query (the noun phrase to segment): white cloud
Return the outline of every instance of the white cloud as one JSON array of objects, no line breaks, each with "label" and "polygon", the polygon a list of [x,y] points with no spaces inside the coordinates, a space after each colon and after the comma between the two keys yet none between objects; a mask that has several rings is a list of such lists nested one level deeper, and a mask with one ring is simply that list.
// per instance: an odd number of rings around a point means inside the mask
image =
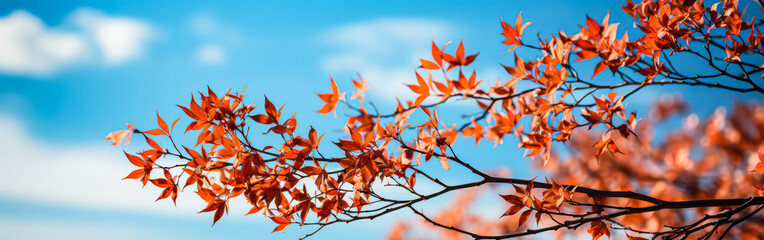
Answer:
[{"label": "white cloud", "polygon": [[448,24],[439,21],[427,19],[417,19],[397,18],[395,19],[380,19],[349,24],[328,30],[324,34],[323,38],[327,43],[340,49],[339,53],[328,57],[323,60],[323,68],[327,71],[334,73],[359,73],[368,80],[369,87],[376,90],[372,94],[378,94],[386,100],[395,100],[391,97],[408,94],[409,90],[402,84],[416,82],[414,73],[415,67],[420,65],[418,58],[427,58],[430,54],[430,43],[434,38],[436,42],[444,41],[449,33]]},{"label": "white cloud", "polygon": [[[136,211],[145,213],[183,217],[211,218],[210,214],[195,214],[206,205],[190,188],[179,194],[176,207],[167,199],[154,202],[161,190],[152,186],[142,187],[139,182],[132,180],[120,180],[135,168],[125,158],[119,149],[105,142],[95,145],[53,145],[32,138],[24,124],[15,118],[0,114],[0,152],[4,153],[0,161],[3,171],[0,175],[0,197],[9,198],[41,204],[50,204],[70,207],[114,211]],[[237,216],[242,217],[249,209],[243,199],[232,200],[230,217]],[[247,219],[263,219],[256,216]]]},{"label": "white cloud", "polygon": [[77,207],[101,209],[122,210],[168,211],[178,213],[182,210],[194,212],[186,202],[180,201],[177,208],[172,208],[166,202],[154,203],[159,191],[150,187],[143,189],[135,181],[125,181],[119,180],[134,167],[124,161],[118,150],[94,146],[55,146],[32,139],[27,132],[27,127],[17,120],[7,116],[0,116],[0,136],[0,150],[5,154],[0,160],[4,172],[0,177],[0,196],[26,200],[40,203],[65,205]]},{"label": "white cloud", "polygon": [[79,59],[85,54],[85,41],[83,37],[77,34],[67,33],[48,29],[39,18],[23,10],[18,10],[0,19],[0,65],[0,71],[15,74],[33,73],[42,74],[48,74],[63,66]]},{"label": "white cloud", "polygon": [[103,59],[109,64],[116,64],[131,60],[141,56],[143,53],[144,47],[150,39],[152,30],[146,22],[137,19],[124,17],[114,17],[108,16],[97,10],[89,8],[81,8],[72,13],[72,18],[77,25],[84,29],[89,36],[94,40],[99,47]]},{"label": "white cloud", "polygon": [[[0,53],[0,71],[7,74],[40,76],[49,75],[78,63],[84,63],[90,60],[103,61],[110,65],[122,63],[140,57],[151,35],[151,27],[147,23],[133,18],[108,16],[97,10],[86,8],[80,8],[71,13],[60,26],[49,27],[38,17],[24,10],[17,10],[4,17],[0,17]],[[95,59],[90,59],[91,55],[99,55]]]},{"label": "white cloud", "polygon": [[196,56],[197,60],[202,63],[209,64],[220,64],[226,61],[226,53],[224,48],[219,45],[213,44],[206,44],[199,47],[197,51]]},{"label": "white cloud", "polygon": [[183,235],[183,232],[172,232],[162,229],[131,224],[107,222],[86,222],[64,221],[13,219],[4,219],[0,218],[0,238],[5,239],[113,239],[141,239],[150,236],[157,239],[166,238],[180,238],[179,234]]}]

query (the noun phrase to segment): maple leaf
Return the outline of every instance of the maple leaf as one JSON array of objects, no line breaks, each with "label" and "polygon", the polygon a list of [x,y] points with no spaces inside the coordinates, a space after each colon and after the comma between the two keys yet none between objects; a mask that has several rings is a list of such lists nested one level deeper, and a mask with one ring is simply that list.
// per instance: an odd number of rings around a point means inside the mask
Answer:
[{"label": "maple leaf", "polygon": [[764,152],[758,152],[758,156],[759,162],[757,163],[755,167],[752,171],[758,173],[764,173]]},{"label": "maple leaf", "polygon": [[316,112],[325,114],[334,111],[339,101],[345,101],[345,92],[340,93],[336,83],[330,75],[332,92],[328,93],[320,94],[316,93],[322,101],[326,103]]},{"label": "maple leaf", "polygon": [[526,222],[533,210],[532,209],[528,209],[523,212],[518,220],[518,229]]},{"label": "maple leaf", "polygon": [[[468,55],[470,56],[464,56],[464,46],[461,40],[456,50],[455,55],[445,54],[442,55],[444,60],[450,64],[446,71],[448,71],[458,66],[466,66],[470,64],[474,61],[478,54]],[[424,65],[424,59],[423,62]]]},{"label": "maple leaf", "polygon": [[501,25],[504,32],[498,33],[505,36],[506,40],[501,43],[507,45],[512,46],[505,53],[513,50],[517,47],[523,45],[522,40],[522,35],[525,28],[532,24],[531,22],[522,23],[523,20],[521,15],[523,11],[521,11],[516,19],[514,27],[510,25],[503,21],[503,18],[500,18]]},{"label": "maple leaf", "polygon": [[[408,86],[418,97],[402,104],[400,100],[392,113],[376,111],[372,116],[363,105],[365,91],[369,90],[366,78],[351,79],[355,90],[349,100],[359,99],[359,105],[350,105],[330,74],[331,92],[317,95],[324,102],[318,113],[335,113],[338,102],[343,100],[353,112],[337,122],[344,125],[349,136],[330,145],[336,151],[318,152],[321,137],[313,127],[301,137],[295,114],[283,123],[279,120],[284,107],[278,108],[265,97],[263,114],[252,114],[254,107],[243,102],[240,93],[217,95],[209,88],[186,106],[179,106],[191,120],[185,131],[194,130],[198,151],[177,143],[169,136],[178,119],[170,126],[157,114],[158,128],[145,131],[134,130],[128,123],[128,129],[109,133],[105,139],[115,145],[130,141],[132,133],[143,134],[148,148],[125,156],[136,168],[125,177],[162,190],[157,199],[176,199],[178,188],[197,184],[195,193],[208,205],[200,211],[213,213],[213,226],[228,210],[228,201],[242,195],[252,206],[247,214],[261,212],[277,225],[274,231],[283,231],[292,224],[325,226],[334,222],[373,218],[396,210],[405,201],[382,198],[370,187],[378,181],[405,188],[422,198],[408,204],[426,200],[457,189],[475,189],[485,184],[507,184],[515,187],[515,195],[499,195],[511,204],[501,217],[513,215],[512,219],[484,221],[464,211],[467,199],[452,205],[446,214],[433,215],[433,221],[458,229],[507,229],[508,224],[524,227],[533,213],[538,227],[545,213],[551,217],[555,213],[582,220],[578,225],[590,224],[588,231],[594,240],[610,235],[610,224],[627,229],[648,219],[649,225],[667,226],[671,211],[657,212],[672,204],[656,204],[655,213],[637,214],[622,209],[652,209],[632,200],[656,199],[667,202],[713,195],[715,201],[697,200],[698,206],[678,209],[682,217],[706,219],[710,212],[734,205],[726,202],[741,201],[749,189],[736,187],[753,185],[761,196],[764,191],[757,175],[730,173],[739,169],[742,156],[749,156],[756,146],[762,146],[760,109],[747,106],[728,118],[723,116],[701,123],[688,117],[681,136],[667,135],[658,147],[651,133],[638,137],[637,132],[647,132],[673,111],[658,107],[637,127],[636,112],[626,117],[624,99],[646,85],[681,84],[689,83],[724,88],[724,81],[713,85],[697,79],[730,77],[739,80],[764,68],[748,62],[749,55],[760,56],[764,39],[753,19],[739,12],[736,0],[723,1],[708,8],[700,1],[678,0],[630,2],[621,7],[635,20],[635,27],[643,32],[636,41],[629,41],[625,32],[622,39],[616,39],[618,23],[609,24],[609,12],[600,24],[588,16],[579,33],[568,37],[562,30],[548,39],[539,38],[538,44],[528,45],[528,51],[536,51],[536,57],[527,61],[515,54],[514,65],[504,67],[510,78],[497,80],[493,87],[483,88],[475,70],[465,77],[463,67],[472,63],[478,54],[466,55],[461,41],[452,54],[446,53],[432,41],[431,48],[432,59],[420,59],[420,68],[443,73],[442,81],[433,81],[429,71],[426,79],[416,71],[417,82]],[[563,185],[553,180],[535,184],[535,179],[517,179],[485,173],[468,161],[469,153],[462,160],[451,147],[459,134],[474,138],[477,146],[483,137],[500,145],[504,136],[514,135],[530,157],[544,158],[539,167],[550,171]],[[722,58],[689,51],[708,61],[720,75],[696,76],[679,73],[671,64],[672,53],[687,51],[692,39],[704,39],[693,43],[725,50],[727,64],[740,66],[742,72],[727,72],[713,65]],[[450,170],[450,162],[469,169],[483,180],[450,186],[431,176],[419,160],[438,158],[443,169]],[[464,115],[463,126],[439,119],[437,109],[440,104],[453,103],[453,99],[475,101],[478,112],[455,110]],[[524,23],[520,12],[514,24],[500,22],[509,51],[523,45],[523,31],[531,22]],[[592,79],[606,69],[621,75],[620,80],[590,83],[580,79],[579,72],[592,73]],[[696,179],[712,177],[706,173],[722,174],[713,187],[688,189]],[[247,119],[267,125],[266,138],[253,140]],[[434,183],[446,188],[434,194],[420,194],[413,186]],[[542,228],[520,234],[532,235],[567,225],[555,220]],[[570,152],[559,155],[551,153],[553,141],[563,142]],[[764,152],[760,152],[751,172],[764,173]],[[443,98],[436,104],[421,106],[431,92]],[[594,202],[592,210],[583,214],[575,203]],[[577,69],[578,62],[596,57],[602,61]],[[649,198],[630,190],[628,186],[644,186],[637,190],[650,192]],[[181,163],[154,163],[168,157],[178,157]],[[730,87],[726,90],[761,92],[753,83],[753,89]],[[407,141],[409,130],[418,132],[413,144]],[[430,118],[410,117],[418,108]],[[609,213],[624,213],[623,217],[600,219]],[[164,178],[149,178],[152,172],[164,172]],[[687,226],[668,229],[682,235]],[[591,130],[598,125],[607,129],[603,134]],[[596,163],[606,150],[614,154]],[[364,206],[383,206],[374,210],[360,211]],[[747,43],[739,34],[750,29]],[[681,173],[682,184],[676,184],[676,173]],[[613,91],[596,99],[594,93]],[[672,191],[658,191],[650,186],[659,186]],[[655,169],[667,171],[667,177],[661,176]],[[458,66],[459,75],[447,73]],[[595,101],[582,102],[589,94]],[[159,136],[170,140],[160,145]],[[714,152],[696,153],[704,148]],[[577,109],[581,110],[581,116],[572,114]],[[485,120],[485,126],[478,125],[478,120]],[[633,240],[644,238],[626,235]],[[666,78],[652,81],[659,75]],[[383,125],[382,119],[392,120]]]},{"label": "maple leaf", "polygon": [[604,235],[610,237],[610,231],[608,227],[605,223],[600,220],[595,220],[590,223],[590,227],[588,228],[587,232],[591,234],[593,238],[593,240],[597,240],[599,238]]},{"label": "maple leaf", "polygon": [[128,122],[127,126],[128,130],[123,130],[115,131],[110,133],[104,138],[103,139],[108,141],[112,141],[111,145],[118,145],[122,143],[125,139],[126,137],[125,145],[127,145],[130,143],[132,134],[133,132],[133,124]]},{"label": "maple leaf", "polygon": [[419,106],[429,95],[430,89],[428,83],[429,82],[433,82],[429,78],[427,83],[417,72],[415,72],[418,82],[419,85],[409,84],[405,85],[407,86],[415,93],[419,95],[415,101],[414,106]]},{"label": "maple leaf", "polygon": [[465,128],[462,132],[462,134],[466,137],[474,136],[475,138],[476,145],[479,145],[479,143],[483,136],[484,132],[484,131],[483,127],[478,124],[475,120],[474,118],[471,119],[473,127],[469,127]]},{"label": "maple leaf", "polygon": [[354,86],[357,90],[356,91],[350,98],[351,100],[356,98],[360,99],[360,101],[364,102],[364,92],[369,89],[367,84],[367,80],[363,78],[362,78],[360,74],[358,74],[358,76],[359,80],[357,81],[353,79],[351,79],[352,82]]}]

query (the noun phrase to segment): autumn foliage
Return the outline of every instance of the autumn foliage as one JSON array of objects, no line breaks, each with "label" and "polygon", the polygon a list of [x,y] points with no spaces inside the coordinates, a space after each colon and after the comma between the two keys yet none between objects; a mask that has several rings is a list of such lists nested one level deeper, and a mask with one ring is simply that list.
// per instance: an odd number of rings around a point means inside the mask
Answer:
[{"label": "autumn foliage", "polygon": [[[762,23],[731,0],[711,3],[688,0],[645,0],[636,4],[629,0],[620,7],[634,19],[632,32],[619,31],[620,24],[610,22],[609,13],[600,21],[588,17],[575,35],[560,31],[548,38],[529,39],[523,34],[531,24],[518,15],[514,22],[499,21],[508,59],[502,65],[509,77],[493,82],[481,79],[471,65],[479,55],[467,50],[463,43],[439,45],[431,42],[431,55],[421,59],[412,84],[406,84],[416,98],[398,102],[396,109],[381,114],[373,104],[366,102],[367,80],[359,76],[349,82],[355,89],[349,100],[331,77],[328,93],[316,93],[321,106],[316,112],[326,114],[342,110],[346,137],[322,142],[323,134],[283,110],[266,97],[256,103],[245,101],[243,93],[220,94],[208,89],[192,98],[188,104],[178,106],[188,117],[168,123],[157,114],[158,128],[145,131],[132,128],[111,133],[105,138],[118,144],[136,134],[146,141],[148,149],[125,156],[136,168],[124,178],[163,189],[158,199],[176,200],[179,191],[193,191],[207,204],[200,212],[212,212],[214,224],[227,213],[230,199],[245,198],[252,208],[245,214],[261,214],[274,222],[274,233],[295,225],[316,227],[306,238],[327,226],[374,218],[398,211],[411,211],[421,222],[402,222],[391,228],[390,239],[416,238],[416,231],[434,231],[443,239],[502,239],[541,234],[545,236],[588,235],[594,240],[618,236],[630,239],[764,239],[764,216],[759,214],[764,205],[764,105],[740,102],[728,112],[721,107],[706,119],[687,112],[689,104],[677,96],[658,99],[648,112],[640,113],[628,109],[629,98],[646,88],[677,85],[760,96],[764,64],[764,35],[757,29]],[[469,155],[459,154],[452,148],[459,136],[500,146],[506,138],[516,141],[530,163],[549,174],[538,178],[520,179],[474,167]],[[483,195],[504,201],[503,215],[489,216],[468,212],[466,207]],[[442,119],[437,110],[457,100],[473,102],[473,114],[464,119]],[[459,193],[452,206],[433,215],[417,207],[451,192]],[[451,179],[436,172],[466,169],[473,177]],[[655,129],[673,119],[683,122],[681,128],[656,134]],[[181,144],[173,140],[173,134],[192,134],[197,141]],[[401,189],[409,195],[391,195],[379,189]],[[692,62],[696,68],[676,66],[675,61]],[[536,55],[516,54],[518,48],[533,50]],[[435,189],[417,188],[418,181],[434,185]],[[412,229],[415,224],[426,224],[428,229]]]}]

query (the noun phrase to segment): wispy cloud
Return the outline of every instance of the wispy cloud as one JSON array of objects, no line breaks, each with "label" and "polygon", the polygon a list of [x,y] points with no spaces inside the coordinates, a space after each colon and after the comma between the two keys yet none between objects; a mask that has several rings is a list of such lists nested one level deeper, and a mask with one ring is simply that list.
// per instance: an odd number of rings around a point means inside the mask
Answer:
[{"label": "wispy cloud", "polygon": [[216,44],[204,44],[197,49],[196,57],[201,63],[208,64],[220,64],[225,62],[226,58],[226,53],[225,49],[221,46]]},{"label": "wispy cloud", "polygon": [[190,19],[189,24],[190,29],[197,37],[201,39],[203,43],[198,46],[196,52],[196,60],[203,64],[214,65],[218,65],[226,62],[227,58],[227,49],[238,44],[242,41],[242,36],[241,31],[231,25],[222,23],[211,15],[202,13],[195,15]]},{"label": "wispy cloud", "polygon": [[204,13],[200,13],[192,16],[189,22],[190,29],[196,34],[201,36],[207,40],[214,40],[225,41],[233,43],[238,43],[242,38],[242,34],[239,29],[218,20],[212,15]]},{"label": "wispy cloud", "polygon": [[[0,152],[4,153],[0,161],[4,173],[0,175],[0,197],[26,201],[39,204],[49,204],[68,207],[110,211],[124,211],[183,217],[211,218],[210,214],[195,214],[206,205],[190,188],[179,194],[176,207],[168,200],[154,201],[162,190],[152,186],[143,187],[136,181],[120,180],[135,168],[126,161],[121,151],[105,142],[101,145],[66,145],[50,144],[33,138],[24,124],[16,118],[6,115],[0,115]],[[238,213],[230,216],[243,216],[249,209],[243,199],[238,199],[230,204],[231,212]],[[255,216],[248,219],[262,219]]]},{"label": "wispy cloud", "polygon": [[353,73],[357,72],[368,79],[370,88],[375,89],[371,94],[377,94],[385,100],[390,100],[394,101],[393,96],[400,96],[409,92],[403,84],[415,81],[414,74],[415,67],[419,65],[418,58],[429,56],[430,43],[433,38],[438,42],[446,40],[450,32],[447,23],[438,20],[413,18],[385,18],[349,24],[330,29],[323,33],[323,38],[326,43],[337,49],[337,54],[325,58],[322,63],[324,70],[334,73]]},{"label": "wispy cloud", "polygon": [[72,13],[72,18],[76,24],[85,30],[86,35],[96,43],[99,47],[102,58],[109,64],[119,64],[136,58],[142,55],[147,42],[149,41],[152,35],[152,29],[145,21],[133,18],[108,16],[98,10],[89,8],[81,8]]},{"label": "wispy cloud", "polygon": [[30,220],[22,219],[6,219],[0,218],[0,238],[7,239],[126,239],[138,239],[145,238],[149,235],[153,238],[179,238],[179,234],[183,235],[183,232],[172,232],[157,228],[148,227],[139,225],[109,222],[87,222],[65,221],[67,222],[35,219]]},{"label": "wispy cloud", "polygon": [[71,12],[62,25],[52,27],[48,26],[38,17],[24,10],[17,10],[4,17],[0,17],[0,53],[0,72],[13,75],[22,75],[41,76],[50,75],[77,63],[85,63],[93,61],[114,65],[123,63],[140,57],[152,35],[151,26],[144,21],[134,18],[109,16],[95,9],[87,8],[81,8]]},{"label": "wispy cloud", "polygon": [[0,176],[0,196],[34,202],[85,208],[107,210],[143,211],[181,214],[195,211],[201,204],[188,201],[179,201],[177,209],[166,201],[154,202],[159,193],[156,189],[148,187],[144,189],[134,181],[123,181],[119,179],[133,168],[122,159],[119,151],[111,151],[107,148],[95,146],[58,146],[33,139],[28,132],[28,127],[13,117],[0,115],[0,135],[6,137],[0,138],[0,149],[5,155],[0,161],[5,173]]}]

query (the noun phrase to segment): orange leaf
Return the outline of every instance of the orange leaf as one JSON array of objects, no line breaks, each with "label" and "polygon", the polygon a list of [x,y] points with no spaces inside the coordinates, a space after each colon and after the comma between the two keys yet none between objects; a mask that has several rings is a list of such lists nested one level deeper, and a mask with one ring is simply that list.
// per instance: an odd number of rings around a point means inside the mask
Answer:
[{"label": "orange leaf", "polygon": [[123,151],[126,156],[128,159],[134,166],[142,168],[145,168],[146,164],[144,160],[137,156],[129,154]]},{"label": "orange leaf", "polygon": [[369,89],[367,84],[367,80],[362,78],[360,74],[358,74],[359,81],[358,79],[358,81],[351,79],[352,82],[354,86],[357,90],[356,91],[350,98],[351,100],[354,99],[359,98],[362,103],[365,99],[364,98],[364,92]]},{"label": "orange leaf", "polygon": [[472,125],[475,127],[469,127],[465,128],[462,132],[462,134],[466,137],[474,136],[475,137],[476,145],[479,145],[480,140],[482,139],[484,131],[483,127],[478,124],[475,120],[476,119],[472,118]]},{"label": "orange leaf", "polygon": [[181,118],[176,119],[173,123],[172,123],[170,131],[172,131],[173,128],[174,130],[174,127],[176,124]]},{"label": "orange leaf", "polygon": [[449,164],[446,157],[439,157],[441,165],[444,170],[449,170],[450,168]]},{"label": "orange leaf", "polygon": [[261,209],[262,211],[262,207],[254,206],[253,206],[247,214],[244,215],[247,215],[259,212]]},{"label": "orange leaf", "polygon": [[459,44],[455,53],[455,58],[458,60],[460,60],[464,58],[464,48],[463,43],[461,40]]},{"label": "orange leaf", "polygon": [[142,177],[145,173],[144,169],[142,168],[140,169],[139,169],[132,171],[129,175],[122,179],[122,180],[127,179],[138,179]]},{"label": "orange leaf", "polygon": [[166,133],[169,133],[169,130],[167,125],[165,121],[159,116],[158,111],[155,113],[157,114],[157,118],[158,124],[162,130]]},{"label": "orange leaf", "polygon": [[440,69],[440,66],[439,66],[435,63],[427,60],[421,59],[420,60],[422,64],[420,67],[421,68],[427,69],[430,70],[435,70]]},{"label": "orange leaf", "polygon": [[322,114],[328,113],[334,111],[338,102],[345,99],[345,93],[340,93],[336,84],[336,83],[330,75],[332,92],[330,93],[320,94],[316,93],[325,103],[320,110],[316,111],[319,113],[324,113]]},{"label": "orange leaf", "polygon": [[153,135],[166,135],[166,133],[159,129],[153,129],[151,130],[145,131],[142,133]]},{"label": "orange leaf", "polygon": [[274,222],[280,224],[272,231],[274,232],[278,231],[282,231],[286,229],[291,223],[291,221],[287,219],[280,217],[273,217],[272,219]]},{"label": "orange leaf", "polygon": [[161,146],[151,139],[144,135],[146,142],[153,148],[160,152],[164,152],[161,147]]},{"label": "orange leaf", "polygon": [[432,42],[431,50],[433,58],[433,59],[438,65],[442,65],[442,52],[437,46],[434,42],[434,39]]},{"label": "orange leaf", "polygon": [[416,72],[415,72],[418,82],[419,85],[408,84],[405,86],[408,86],[413,92],[418,94],[419,95],[416,100],[414,105],[419,106],[429,95],[430,88],[429,87],[426,81]]}]

